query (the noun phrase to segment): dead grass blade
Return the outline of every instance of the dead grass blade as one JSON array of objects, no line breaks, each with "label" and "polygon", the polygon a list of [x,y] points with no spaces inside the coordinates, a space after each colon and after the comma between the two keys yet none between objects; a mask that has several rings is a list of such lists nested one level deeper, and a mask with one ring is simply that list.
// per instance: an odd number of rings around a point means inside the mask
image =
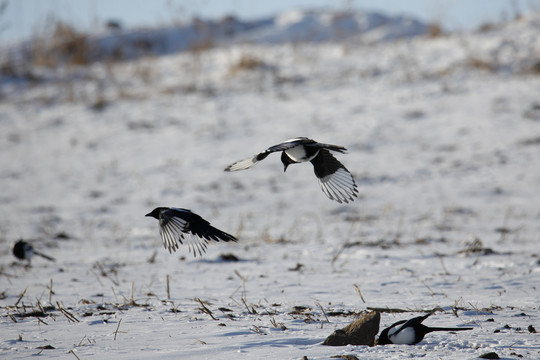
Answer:
[{"label": "dead grass blade", "polygon": [[250,329],[252,331],[258,334],[263,335],[267,335],[267,333],[262,330],[259,326],[253,325],[252,326]]},{"label": "dead grass blade", "polygon": [[365,299],[364,299],[360,289],[358,285],[357,284],[353,284],[353,286],[354,286],[357,293],[363,302],[364,303],[366,303]]},{"label": "dead grass blade", "polygon": [[170,292],[169,273],[168,275],[167,273],[166,278],[166,287],[167,299],[171,299]]},{"label": "dead grass blade", "polygon": [[249,314],[257,314],[257,313],[253,307],[252,305],[251,310],[249,307],[246,302],[245,298],[243,296],[241,299]]},{"label": "dead grass blade", "polygon": [[49,292],[49,304],[52,304],[51,299],[52,299],[53,289],[52,291],[53,285],[53,281],[51,277],[50,281]]},{"label": "dead grass blade", "polygon": [[199,308],[201,311],[207,314],[214,320],[218,320],[218,319],[214,317],[213,312],[205,305],[201,299],[197,298],[195,299],[201,306],[201,308]]},{"label": "dead grass blade", "polygon": [[76,359],[80,360],[80,359],[75,353],[73,350],[71,350],[67,352],[73,354],[76,358]]},{"label": "dead grass blade", "polygon": [[114,339],[116,342],[117,336],[118,332],[119,334],[119,329],[122,319],[120,319],[118,323],[117,327],[114,333]]},{"label": "dead grass blade", "polygon": [[59,310],[68,320],[68,321],[75,322],[80,322],[75,316],[61,306],[61,304],[57,301],[56,303]]},{"label": "dead grass blade", "polygon": [[14,307],[17,307],[20,301],[21,301],[25,294],[28,288],[27,286],[24,291],[20,294],[18,299],[14,305]]},{"label": "dead grass blade", "polygon": [[326,322],[330,323],[330,322],[327,316],[325,311],[324,310],[322,306],[318,301],[316,304],[321,310],[326,320]]}]

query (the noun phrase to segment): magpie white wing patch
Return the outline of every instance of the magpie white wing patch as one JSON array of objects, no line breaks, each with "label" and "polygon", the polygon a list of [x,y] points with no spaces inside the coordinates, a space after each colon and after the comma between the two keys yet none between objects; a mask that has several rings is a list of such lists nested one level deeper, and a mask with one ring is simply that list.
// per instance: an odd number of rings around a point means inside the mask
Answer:
[{"label": "magpie white wing patch", "polygon": [[356,197],[358,191],[353,176],[344,168],[339,168],[336,172],[318,179],[321,187],[327,197],[340,203],[345,202],[354,201],[354,197]]},{"label": "magpie white wing patch", "polygon": [[313,143],[314,141],[306,137],[298,137],[294,138],[285,141],[281,144],[283,144],[298,142],[307,142],[307,143],[311,142]]},{"label": "magpie white wing patch", "polygon": [[394,331],[389,332],[388,338],[390,339],[393,344],[414,344],[416,339],[416,336],[415,331],[413,327],[406,327],[401,330],[401,328]]},{"label": "magpie white wing patch", "polygon": [[179,248],[178,242],[182,243],[182,239],[184,238],[184,233],[187,225],[187,221],[179,218],[174,217],[170,217],[167,219],[160,219],[160,233],[164,247],[171,253]]},{"label": "magpie white wing patch", "polygon": [[303,162],[308,161],[315,157],[318,153],[317,151],[312,157],[308,158],[306,152],[305,147],[301,145],[299,145],[290,148],[286,150],[284,150],[285,152],[289,157],[289,158],[295,162]]},{"label": "magpie white wing patch", "polygon": [[311,161],[313,165],[315,174],[319,181],[321,188],[327,197],[340,203],[354,201],[354,197],[357,197],[357,186],[351,173],[326,149],[320,149],[318,153]]},{"label": "magpie white wing patch", "polygon": [[206,251],[208,240],[199,237],[187,232],[188,222],[178,217],[171,217],[166,221],[162,221],[160,225],[160,233],[164,247],[171,253],[175,251],[179,248],[179,243],[183,245],[183,240],[187,241],[188,248],[195,256],[198,252],[200,256]]},{"label": "magpie white wing patch", "polygon": [[225,171],[236,171],[248,169],[252,167],[258,163],[257,156],[256,154],[255,156],[242,160],[241,160],[230,165],[226,168],[225,167]]},{"label": "magpie white wing patch", "polygon": [[205,253],[207,248],[208,240],[190,234],[187,238],[189,251],[193,253],[195,257],[197,252],[201,257],[203,253]]}]

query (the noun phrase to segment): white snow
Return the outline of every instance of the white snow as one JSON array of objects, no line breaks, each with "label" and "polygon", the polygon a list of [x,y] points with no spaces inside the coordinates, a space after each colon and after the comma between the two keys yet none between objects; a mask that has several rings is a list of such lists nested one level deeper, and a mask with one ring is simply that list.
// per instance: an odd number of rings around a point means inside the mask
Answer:
[{"label": "white snow", "polygon": [[[540,328],[538,308],[540,277],[540,75],[539,15],[534,14],[487,31],[450,34],[434,38],[407,32],[402,18],[384,17],[397,36],[327,38],[322,41],[298,42],[283,30],[302,24],[329,30],[336,13],[308,12],[283,15],[269,24],[276,32],[255,33],[215,48],[139,58],[129,62],[103,62],[52,69],[21,66],[39,79],[29,82],[22,73],[4,74],[0,82],[0,276],[0,358],[21,359],[34,355],[68,358],[163,359],[193,358],[320,359],[349,354],[372,359],[415,357],[454,359],[473,358],[493,350],[502,358],[535,358],[540,355],[539,334],[527,331],[529,325]],[[360,198],[348,205],[329,200],[321,191],[310,163],[293,165],[284,173],[278,154],[272,154],[259,166],[240,172],[223,172],[227,165],[297,135],[347,147],[348,153],[335,155],[355,176]],[[401,314],[382,313],[381,328],[431,309],[441,309],[425,321],[428,326],[474,326],[467,334],[432,333],[416,346],[327,347],[320,344],[334,330],[345,326],[368,307],[412,310]],[[171,255],[162,246],[156,220],[143,216],[159,205],[189,208],[226,232],[239,236],[239,243],[211,243],[204,257],[193,259],[185,245]],[[11,256],[10,245],[21,237],[31,242],[35,248],[56,258],[55,264],[36,257],[29,268]],[[220,253],[237,255],[239,262],[220,261]],[[21,316],[41,309],[47,307],[45,317]],[[345,28],[363,26],[347,17]],[[290,41],[262,41],[276,36]]]}]

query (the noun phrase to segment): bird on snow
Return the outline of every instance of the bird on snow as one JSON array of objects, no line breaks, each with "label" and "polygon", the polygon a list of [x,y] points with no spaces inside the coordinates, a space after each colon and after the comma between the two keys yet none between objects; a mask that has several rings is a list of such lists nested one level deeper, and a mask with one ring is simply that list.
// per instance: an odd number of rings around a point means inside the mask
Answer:
[{"label": "bird on snow", "polygon": [[320,143],[305,137],[299,137],[285,141],[280,144],[272,146],[264,151],[246,159],[234,163],[225,168],[227,172],[249,169],[265,158],[271,153],[281,151],[281,161],[284,166],[284,171],[286,171],[288,166],[292,164],[310,161],[313,165],[315,174],[323,191],[327,197],[340,203],[345,202],[354,201],[354,197],[357,197],[358,190],[354,178],[347,168],[332,155],[330,151],[345,153],[346,148],[335,145]]},{"label": "bird on snow", "polygon": [[425,319],[431,315],[431,313],[427,314],[428,315],[413,318],[408,320],[402,320],[395,323],[382,331],[377,341],[377,345],[398,344],[402,344],[413,345],[419,343],[424,337],[428,333],[435,331],[458,331],[471,330],[474,328],[463,328],[429,327],[422,324]]},{"label": "bird on snow", "polygon": [[38,251],[34,249],[32,245],[25,241],[21,239],[14,243],[12,250],[13,255],[17,258],[21,260],[27,260],[30,265],[31,259],[34,255],[40,256],[50,261],[55,261],[55,259]]},{"label": "bird on snow", "polygon": [[195,257],[197,252],[201,255],[206,251],[207,244],[210,240],[227,242],[232,241],[238,241],[235,237],[216,228],[210,225],[208,221],[187,209],[179,208],[159,207],[144,216],[153,217],[159,221],[159,228],[162,241],[165,248],[171,253],[177,250],[180,242],[181,245],[187,237],[189,250],[193,252]]}]

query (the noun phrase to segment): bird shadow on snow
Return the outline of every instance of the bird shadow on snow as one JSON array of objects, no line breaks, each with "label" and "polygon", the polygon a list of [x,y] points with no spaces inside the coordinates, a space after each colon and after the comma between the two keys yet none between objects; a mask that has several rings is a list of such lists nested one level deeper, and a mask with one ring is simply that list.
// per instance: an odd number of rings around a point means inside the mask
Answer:
[{"label": "bird shadow on snow", "polygon": [[210,264],[228,264],[245,263],[252,262],[256,264],[257,264],[261,262],[257,259],[243,259],[237,258],[234,260],[225,259],[221,256],[217,257],[212,259],[207,258],[195,260],[199,263]]},{"label": "bird shadow on snow", "polygon": [[[263,346],[279,347],[298,346],[310,346],[320,344],[323,342],[319,339],[315,339],[301,338],[295,337],[293,338],[288,338],[270,339],[262,341],[259,340],[255,341],[246,342],[241,345],[242,348],[251,348]],[[226,336],[231,336],[252,334],[252,332],[230,332],[223,335]]]}]

